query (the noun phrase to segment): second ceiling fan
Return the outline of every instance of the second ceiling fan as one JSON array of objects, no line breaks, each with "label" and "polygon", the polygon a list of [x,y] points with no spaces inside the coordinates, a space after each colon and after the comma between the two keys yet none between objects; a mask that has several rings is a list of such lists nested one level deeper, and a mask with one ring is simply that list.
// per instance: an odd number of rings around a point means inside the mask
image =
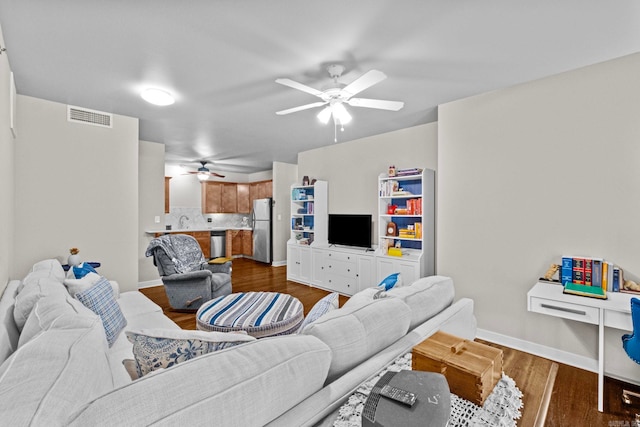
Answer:
[{"label": "second ceiling fan", "polygon": [[337,82],[346,68],[342,65],[334,64],[326,68],[333,80],[333,84],[323,90],[319,90],[286,78],[276,80],[277,83],[311,94],[321,99],[320,101],[276,112],[279,116],[317,107],[326,106],[318,115],[318,119],[325,124],[332,118],[336,126],[345,124],[351,121],[351,116],[346,109],[344,104],[356,107],[361,107],[397,111],[404,107],[404,102],[362,98],[354,98],[355,95],[387,78],[385,74],[377,70],[370,70],[348,85]]}]

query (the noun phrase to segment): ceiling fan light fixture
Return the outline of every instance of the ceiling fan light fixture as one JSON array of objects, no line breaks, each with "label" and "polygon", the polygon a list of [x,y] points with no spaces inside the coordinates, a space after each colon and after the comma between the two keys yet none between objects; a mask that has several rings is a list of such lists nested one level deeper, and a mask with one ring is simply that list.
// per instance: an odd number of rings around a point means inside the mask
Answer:
[{"label": "ceiling fan light fixture", "polygon": [[163,106],[167,106],[173,104],[175,101],[174,97],[166,91],[154,88],[150,88],[145,90],[141,93],[141,97],[146,101],[154,105]]},{"label": "ceiling fan light fixture", "polygon": [[322,124],[327,124],[332,114],[332,110],[330,106],[326,106],[317,116],[317,117]]},{"label": "ceiling fan light fixture", "polygon": [[331,106],[334,120],[342,125],[349,123],[352,119],[352,116],[348,112],[342,103],[337,103]]},{"label": "ceiling fan light fixture", "polygon": [[207,181],[209,177],[209,173],[208,172],[200,171],[196,175],[199,181]]}]

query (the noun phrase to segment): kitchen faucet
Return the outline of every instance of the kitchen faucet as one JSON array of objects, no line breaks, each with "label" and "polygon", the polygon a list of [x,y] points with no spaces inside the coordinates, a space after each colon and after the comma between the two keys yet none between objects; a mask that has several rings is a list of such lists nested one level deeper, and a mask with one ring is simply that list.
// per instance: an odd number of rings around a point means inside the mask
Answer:
[{"label": "kitchen faucet", "polygon": [[180,229],[186,229],[189,228],[185,225],[186,221],[189,221],[189,217],[186,215],[181,215],[179,219],[179,225]]}]

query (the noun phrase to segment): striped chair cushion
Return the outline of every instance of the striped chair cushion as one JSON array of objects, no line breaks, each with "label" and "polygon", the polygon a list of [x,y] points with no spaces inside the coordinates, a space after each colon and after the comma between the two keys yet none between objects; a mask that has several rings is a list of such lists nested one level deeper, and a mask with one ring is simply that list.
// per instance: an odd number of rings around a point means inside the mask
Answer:
[{"label": "striped chair cushion", "polygon": [[267,292],[249,292],[247,293],[236,293],[216,298],[203,304],[196,314],[197,328],[201,330],[226,332],[238,330],[242,330],[257,338],[269,336],[290,334],[295,332],[299,327],[303,319],[303,307],[300,301],[296,298],[286,294]]}]

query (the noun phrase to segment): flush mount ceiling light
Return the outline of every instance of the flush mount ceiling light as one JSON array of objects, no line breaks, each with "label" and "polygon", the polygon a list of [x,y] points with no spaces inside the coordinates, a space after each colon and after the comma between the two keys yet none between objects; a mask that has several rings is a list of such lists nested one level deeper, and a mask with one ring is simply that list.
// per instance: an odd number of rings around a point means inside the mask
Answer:
[{"label": "flush mount ceiling light", "polygon": [[160,106],[165,106],[173,104],[175,100],[172,95],[165,91],[159,89],[152,88],[144,90],[141,94],[141,97],[146,101],[152,104]]}]

